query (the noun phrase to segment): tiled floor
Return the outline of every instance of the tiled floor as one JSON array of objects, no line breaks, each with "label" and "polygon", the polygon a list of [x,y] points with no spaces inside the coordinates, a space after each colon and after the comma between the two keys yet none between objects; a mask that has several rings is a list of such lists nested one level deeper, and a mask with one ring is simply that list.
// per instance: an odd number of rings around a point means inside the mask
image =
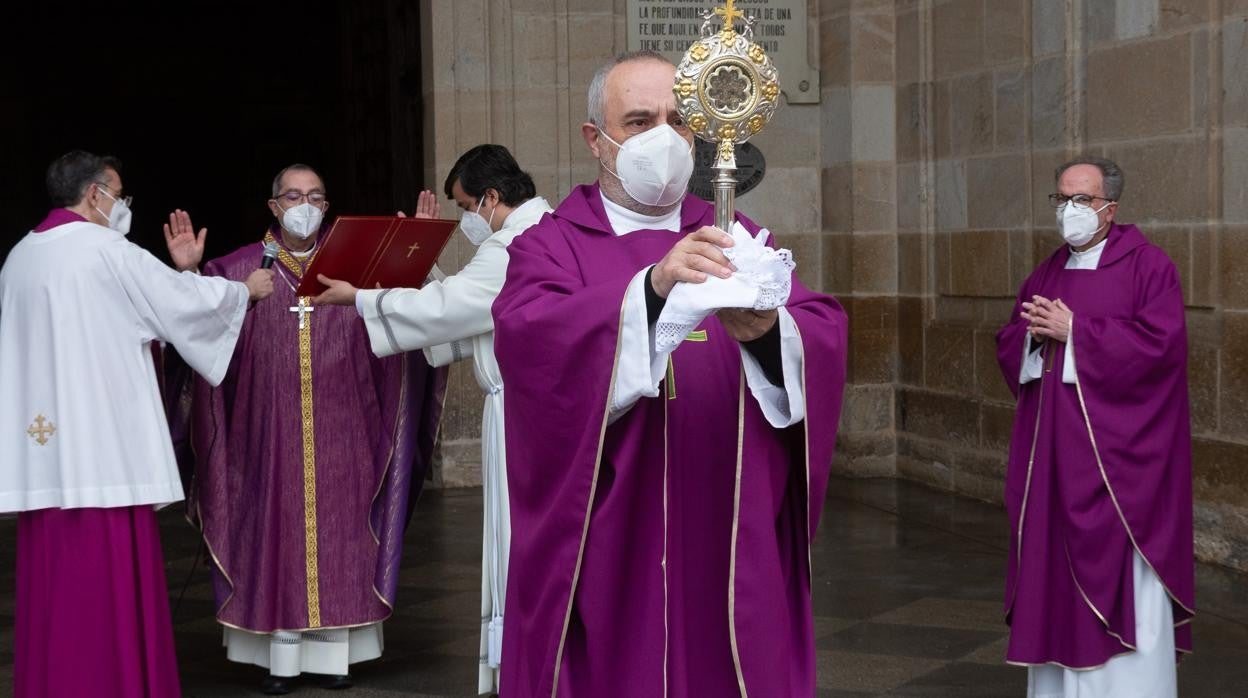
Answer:
[{"label": "tiled floor", "polygon": [[[1005,540],[1004,514],[997,508],[891,480],[856,481],[834,480],[814,553],[819,697],[897,696],[1004,697],[1024,695],[1026,671],[1003,664],[1005,629],[999,617]],[[382,660],[357,667],[357,687],[344,695],[301,686],[296,696],[467,696],[475,693],[481,504],[479,489],[425,493],[408,537],[397,612],[386,626],[386,652]],[[1198,615],[1194,625],[1196,653],[1180,665],[1180,695],[1217,698],[1248,695],[1248,577],[1203,565],[1198,568]],[[192,697],[253,696],[262,670],[226,662],[220,644],[221,634],[215,623],[206,572],[198,567],[174,618],[185,694]],[[14,522],[0,520],[0,696],[11,692]],[[197,540],[178,512],[163,513],[163,533],[172,600],[176,600],[194,561]]]}]

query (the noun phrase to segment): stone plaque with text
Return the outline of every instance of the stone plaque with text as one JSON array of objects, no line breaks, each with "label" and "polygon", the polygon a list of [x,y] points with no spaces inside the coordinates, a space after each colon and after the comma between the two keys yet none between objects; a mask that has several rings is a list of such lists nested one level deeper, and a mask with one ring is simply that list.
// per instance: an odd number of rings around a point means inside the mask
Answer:
[{"label": "stone plaque with text", "polygon": [[[817,103],[820,98],[818,71],[808,61],[807,0],[735,0],[736,8],[759,18],[754,25],[753,40],[762,46],[776,66],[783,93],[789,103]],[[703,13],[723,4],[720,0],[627,0],[627,44],[629,50],[651,49],[662,53],[674,63],[678,64],[691,43],[700,37]],[[738,30],[744,27],[740,19],[737,23]],[[717,18],[712,26],[718,28],[720,22]]]}]

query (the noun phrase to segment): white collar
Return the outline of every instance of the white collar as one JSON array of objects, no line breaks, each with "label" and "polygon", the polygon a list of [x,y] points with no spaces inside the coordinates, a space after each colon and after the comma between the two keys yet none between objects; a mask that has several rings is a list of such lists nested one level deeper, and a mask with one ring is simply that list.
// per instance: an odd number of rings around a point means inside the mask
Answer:
[{"label": "white collar", "polygon": [[649,216],[633,211],[613,202],[600,192],[601,200],[613,231],[618,237],[638,230],[668,230],[674,232],[679,232],[681,225],[681,212],[682,206],[678,205],[669,213],[656,216]]},{"label": "white collar", "polygon": [[1109,238],[1107,236],[1100,243],[1082,252],[1070,247],[1070,258],[1066,265],[1066,269],[1096,269],[1099,265],[1099,261],[1105,249]]}]

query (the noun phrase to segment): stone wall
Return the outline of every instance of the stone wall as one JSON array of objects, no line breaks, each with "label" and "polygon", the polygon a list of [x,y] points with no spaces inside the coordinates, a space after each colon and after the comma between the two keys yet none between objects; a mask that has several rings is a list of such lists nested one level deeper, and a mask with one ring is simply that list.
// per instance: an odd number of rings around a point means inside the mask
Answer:
[{"label": "stone wall", "polygon": [[[1248,570],[1248,277],[1240,272],[1248,228],[1248,0],[810,0],[810,59],[821,67],[820,104],[785,107],[755,142],[768,159],[764,184],[739,200],[739,208],[776,232],[780,243],[794,249],[803,281],[837,295],[851,315],[850,380],[836,469],[858,476],[900,476],[993,502],[1000,501],[1013,406],[996,365],[993,335],[1010,314],[1013,295],[1032,267],[1060,243],[1046,202],[1055,165],[1079,152],[1107,155],[1123,164],[1128,184],[1118,218],[1135,223],[1168,251],[1182,272],[1191,340],[1191,388],[1195,445],[1198,555]],[[597,65],[625,47],[625,0],[433,0],[423,5],[426,181],[438,184],[460,152],[482,141],[511,147],[552,204],[596,172],[579,134],[587,83]],[[480,398],[468,367],[456,367],[443,430],[441,480],[448,485],[478,482]],[[473,250],[456,240],[442,261],[450,271],[465,263]]]}]

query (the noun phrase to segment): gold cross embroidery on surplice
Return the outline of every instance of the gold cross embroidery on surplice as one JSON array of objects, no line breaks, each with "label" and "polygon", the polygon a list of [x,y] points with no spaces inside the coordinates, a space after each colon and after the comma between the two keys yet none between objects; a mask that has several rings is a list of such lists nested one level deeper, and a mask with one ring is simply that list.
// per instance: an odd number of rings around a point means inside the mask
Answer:
[{"label": "gold cross embroidery on surplice", "polygon": [[56,433],[56,428],[43,414],[38,414],[26,431],[28,435],[35,439],[36,443],[42,446],[47,444],[50,437]]}]

